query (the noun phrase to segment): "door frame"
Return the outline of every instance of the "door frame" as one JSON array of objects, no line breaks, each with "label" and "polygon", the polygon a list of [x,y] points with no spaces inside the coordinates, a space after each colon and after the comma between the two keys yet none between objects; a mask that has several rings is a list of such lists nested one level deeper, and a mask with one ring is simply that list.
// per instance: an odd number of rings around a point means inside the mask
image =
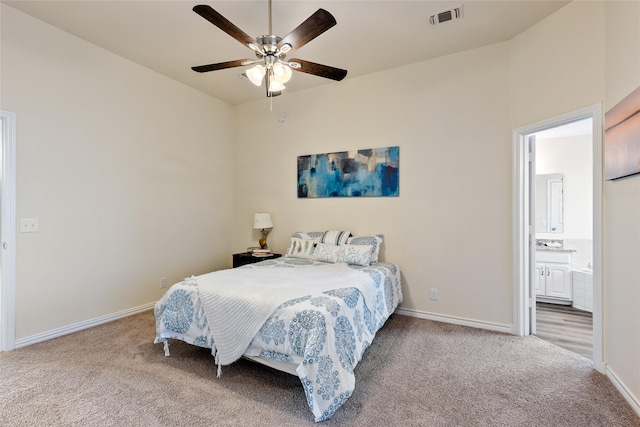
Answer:
[{"label": "door frame", "polygon": [[16,120],[15,113],[0,110],[0,119],[3,123],[2,130],[2,185],[0,216],[0,231],[2,239],[0,245],[0,264],[1,268],[0,287],[0,351],[6,351],[15,349],[15,307],[16,221],[16,199],[15,195],[16,181],[16,158],[15,154],[16,136]]},{"label": "door frame", "polygon": [[533,284],[535,267],[535,253],[532,243],[535,239],[534,218],[534,207],[531,200],[531,192],[534,184],[530,178],[532,166],[530,160],[535,161],[535,155],[529,154],[528,143],[528,136],[540,131],[586,118],[591,117],[593,121],[592,137],[593,143],[593,287],[593,367],[604,374],[603,349],[603,251],[603,109],[600,103],[514,129],[512,133],[513,143],[513,226],[514,324],[514,333],[523,336],[531,334],[531,317],[530,308],[535,311],[535,301],[530,297]]}]

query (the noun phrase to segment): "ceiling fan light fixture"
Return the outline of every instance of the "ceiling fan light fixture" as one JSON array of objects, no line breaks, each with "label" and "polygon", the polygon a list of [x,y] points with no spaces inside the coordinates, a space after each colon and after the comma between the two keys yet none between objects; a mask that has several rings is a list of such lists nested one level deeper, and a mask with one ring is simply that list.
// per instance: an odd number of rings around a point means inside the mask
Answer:
[{"label": "ceiling fan light fixture", "polygon": [[269,86],[269,90],[273,92],[279,92],[285,89],[285,88],[284,84],[278,81],[277,80],[274,76],[271,76]]},{"label": "ceiling fan light fixture", "polygon": [[274,64],[273,69],[273,73],[275,81],[282,83],[286,83],[290,80],[292,76],[292,72],[290,67],[284,64],[278,62],[278,63]]},{"label": "ceiling fan light fixture", "polygon": [[246,74],[249,79],[253,84],[257,86],[261,86],[263,77],[264,77],[265,73],[265,67],[260,64],[258,64],[253,67],[247,70]]}]

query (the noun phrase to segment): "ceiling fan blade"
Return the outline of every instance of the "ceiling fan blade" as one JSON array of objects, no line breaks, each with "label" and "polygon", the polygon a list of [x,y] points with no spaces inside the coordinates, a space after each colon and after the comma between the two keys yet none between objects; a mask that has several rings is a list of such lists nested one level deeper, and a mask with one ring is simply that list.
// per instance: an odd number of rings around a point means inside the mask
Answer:
[{"label": "ceiling fan blade", "polygon": [[261,45],[254,39],[232,23],[223,16],[208,5],[197,5],[192,10],[201,16],[238,41],[245,46],[257,51],[261,50]]},{"label": "ceiling fan blade", "polygon": [[192,70],[201,73],[218,70],[236,67],[247,65],[257,62],[255,60],[245,59],[240,59],[242,60],[237,60],[211,64],[192,67]]},{"label": "ceiling fan blade", "polygon": [[292,53],[335,25],[336,25],[336,20],[330,13],[323,9],[319,9],[281,40],[277,45],[278,49],[282,50],[283,46],[287,44],[291,46],[291,49],[282,51],[288,54]]},{"label": "ceiling fan blade", "polygon": [[315,75],[333,80],[340,81],[347,75],[347,70],[342,69],[330,66],[319,64],[299,59],[292,59],[288,62],[291,64],[299,64],[300,67],[291,66],[291,68],[296,71],[302,72]]}]

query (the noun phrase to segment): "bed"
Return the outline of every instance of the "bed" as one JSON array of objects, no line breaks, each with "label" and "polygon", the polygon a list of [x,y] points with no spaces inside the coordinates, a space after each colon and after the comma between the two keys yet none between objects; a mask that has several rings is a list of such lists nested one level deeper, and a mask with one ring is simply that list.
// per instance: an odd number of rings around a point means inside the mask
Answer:
[{"label": "bed", "polygon": [[316,422],[327,420],[346,402],[355,389],[354,369],[378,331],[402,301],[401,278],[397,264],[377,261],[382,236],[362,237],[348,237],[341,241],[326,243],[322,238],[328,232],[318,233],[294,233],[285,256],[239,267],[188,278],[172,286],[155,305],[156,331],[155,343],[164,345],[165,356],[170,356],[169,340],[174,339],[211,350],[220,377],[224,366],[244,357],[299,377],[306,394],[307,402]]}]

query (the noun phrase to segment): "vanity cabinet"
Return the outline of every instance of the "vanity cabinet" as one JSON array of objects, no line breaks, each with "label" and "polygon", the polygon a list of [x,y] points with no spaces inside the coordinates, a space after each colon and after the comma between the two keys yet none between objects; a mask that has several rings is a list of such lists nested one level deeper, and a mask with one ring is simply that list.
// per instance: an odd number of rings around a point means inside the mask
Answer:
[{"label": "vanity cabinet", "polygon": [[536,273],[537,273],[535,282],[537,299],[541,301],[570,303],[572,299],[572,280],[571,257],[571,252],[563,251],[536,251]]}]

